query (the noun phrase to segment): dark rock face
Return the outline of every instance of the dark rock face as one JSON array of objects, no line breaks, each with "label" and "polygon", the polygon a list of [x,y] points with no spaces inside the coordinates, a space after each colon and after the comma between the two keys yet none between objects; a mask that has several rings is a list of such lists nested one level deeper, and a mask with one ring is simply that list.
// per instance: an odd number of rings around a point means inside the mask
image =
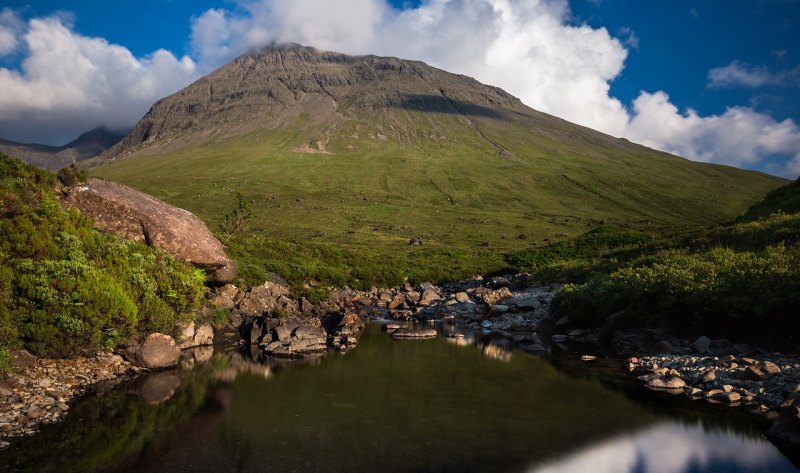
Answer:
[{"label": "dark rock face", "polygon": [[64,199],[65,205],[77,209],[94,220],[95,227],[103,231],[114,232],[126,237],[161,249],[180,260],[194,265],[206,271],[208,283],[221,285],[231,282],[237,275],[236,264],[227,256],[221,243],[211,233],[204,223],[190,212],[170,205],[151,196],[114,182],[96,179],[92,179],[84,185],[73,187]]},{"label": "dark rock face", "polygon": [[[101,156],[101,160],[112,160],[148,148],[147,152],[172,149],[203,141],[212,130],[215,136],[238,135],[258,129],[273,129],[295,122],[301,114],[308,114],[314,126],[342,121],[354,116],[372,115],[384,109],[453,114],[469,117],[519,119],[523,116],[544,133],[549,131],[539,123],[553,119],[523,105],[519,100],[500,89],[482,84],[469,77],[448,73],[421,62],[373,55],[355,56],[319,50],[295,44],[269,46],[244,54],[182,90],[157,102],[124,139]],[[329,137],[322,136],[306,144],[306,152],[325,152]],[[411,239],[410,244],[422,244],[419,239]]]},{"label": "dark rock face", "polygon": [[153,333],[148,336],[143,343],[129,352],[129,356],[130,360],[134,365],[150,369],[162,369],[177,366],[180,357],[181,351],[174,339],[170,336],[159,333]]}]

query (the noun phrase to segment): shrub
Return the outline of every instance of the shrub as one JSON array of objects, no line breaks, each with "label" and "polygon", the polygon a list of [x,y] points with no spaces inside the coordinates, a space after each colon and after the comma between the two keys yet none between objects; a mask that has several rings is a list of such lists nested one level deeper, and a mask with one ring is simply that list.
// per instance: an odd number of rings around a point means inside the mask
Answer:
[{"label": "shrub", "polygon": [[779,244],[759,252],[737,251],[727,248],[717,248],[697,253],[675,250],[662,252],[607,274],[598,274],[583,285],[567,285],[554,302],[554,310],[569,314],[574,320],[589,324],[600,324],[608,315],[625,308],[645,325],[665,327],[677,333],[696,334],[743,339],[771,339],[788,346],[795,346],[798,342],[796,308],[800,306],[800,249]]},{"label": "shrub", "polygon": [[55,181],[52,175],[0,155],[0,194],[3,198],[4,213],[0,221],[0,344],[20,343],[38,355],[69,356],[83,351],[114,347],[140,332],[172,332],[177,321],[189,321],[204,299],[205,292],[203,272],[177,261],[161,251],[94,230],[90,222],[75,212],[61,208],[52,189]]}]

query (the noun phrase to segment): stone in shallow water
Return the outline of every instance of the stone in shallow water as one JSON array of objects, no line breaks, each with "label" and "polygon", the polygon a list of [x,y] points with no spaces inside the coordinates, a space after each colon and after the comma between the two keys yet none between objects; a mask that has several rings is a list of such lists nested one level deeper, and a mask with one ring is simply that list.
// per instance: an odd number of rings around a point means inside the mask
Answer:
[{"label": "stone in shallow water", "polygon": [[423,339],[434,338],[438,335],[435,329],[398,329],[392,333],[392,337],[396,339]]}]

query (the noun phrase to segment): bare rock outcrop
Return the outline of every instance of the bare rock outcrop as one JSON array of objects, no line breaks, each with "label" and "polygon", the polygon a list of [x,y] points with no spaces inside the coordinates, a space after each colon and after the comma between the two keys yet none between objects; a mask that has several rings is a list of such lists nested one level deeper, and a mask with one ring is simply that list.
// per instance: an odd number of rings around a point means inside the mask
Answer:
[{"label": "bare rock outcrop", "polygon": [[100,230],[117,233],[123,236],[161,249],[178,259],[203,269],[207,273],[207,283],[222,285],[233,281],[237,273],[236,265],[226,254],[222,245],[213,235],[202,221],[190,212],[170,205],[158,199],[118,183],[97,179],[91,179],[85,184],[72,188],[63,200],[66,205],[77,209],[94,220],[94,226]]}]

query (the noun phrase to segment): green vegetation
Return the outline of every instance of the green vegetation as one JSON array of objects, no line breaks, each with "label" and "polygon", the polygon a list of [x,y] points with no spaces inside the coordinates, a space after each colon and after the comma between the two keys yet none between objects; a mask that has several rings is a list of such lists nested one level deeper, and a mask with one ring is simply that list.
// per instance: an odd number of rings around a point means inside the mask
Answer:
[{"label": "green vegetation", "polygon": [[[93,174],[121,182],[193,212],[215,229],[238,207],[236,196],[240,192],[253,215],[244,231],[220,233],[240,268],[246,284],[262,283],[267,271],[278,272],[298,287],[311,278],[324,284],[395,285],[407,278],[413,282],[451,280],[508,269],[505,253],[524,254],[553,242],[564,241],[609,224],[648,234],[668,228],[696,229],[731,220],[784,181],[773,177],[728,167],[693,162],[606,137],[606,141],[587,142],[577,127],[552,119],[555,132],[537,133],[528,125],[506,120],[389,108],[368,119],[349,119],[329,129],[301,117],[295,123],[231,138],[220,138],[161,154],[131,156],[93,168]],[[299,152],[303,145],[324,136],[326,152]],[[408,245],[415,238],[423,241],[421,246]],[[553,133],[563,134],[564,141],[552,137]]]},{"label": "green vegetation", "polygon": [[[705,334],[710,336],[774,342],[787,347],[799,347],[800,337],[795,329],[798,323],[796,312],[800,304],[800,213],[784,214],[777,209],[786,208],[800,196],[800,186],[795,182],[772,193],[761,203],[754,205],[737,223],[698,231],[638,237],[634,234],[618,239],[619,230],[612,230],[606,239],[601,232],[589,233],[569,244],[554,245],[532,254],[510,255],[509,260],[522,263],[519,268],[532,271],[542,279],[576,282],[566,286],[554,302],[554,310],[586,325],[599,325],[611,314],[623,310],[637,318],[642,325],[663,327],[680,334],[689,335]],[[778,211],[767,217],[760,217],[770,208]]]},{"label": "green vegetation", "polygon": [[[0,154],[0,348],[22,346],[38,355],[69,356],[81,352],[117,346],[139,332],[160,331],[170,333],[178,320],[190,320],[205,296],[202,273],[174,260],[169,256],[146,246],[95,231],[91,223],[76,212],[63,209],[58,203],[55,191],[56,176]],[[70,178],[79,178],[71,172]]]}]

